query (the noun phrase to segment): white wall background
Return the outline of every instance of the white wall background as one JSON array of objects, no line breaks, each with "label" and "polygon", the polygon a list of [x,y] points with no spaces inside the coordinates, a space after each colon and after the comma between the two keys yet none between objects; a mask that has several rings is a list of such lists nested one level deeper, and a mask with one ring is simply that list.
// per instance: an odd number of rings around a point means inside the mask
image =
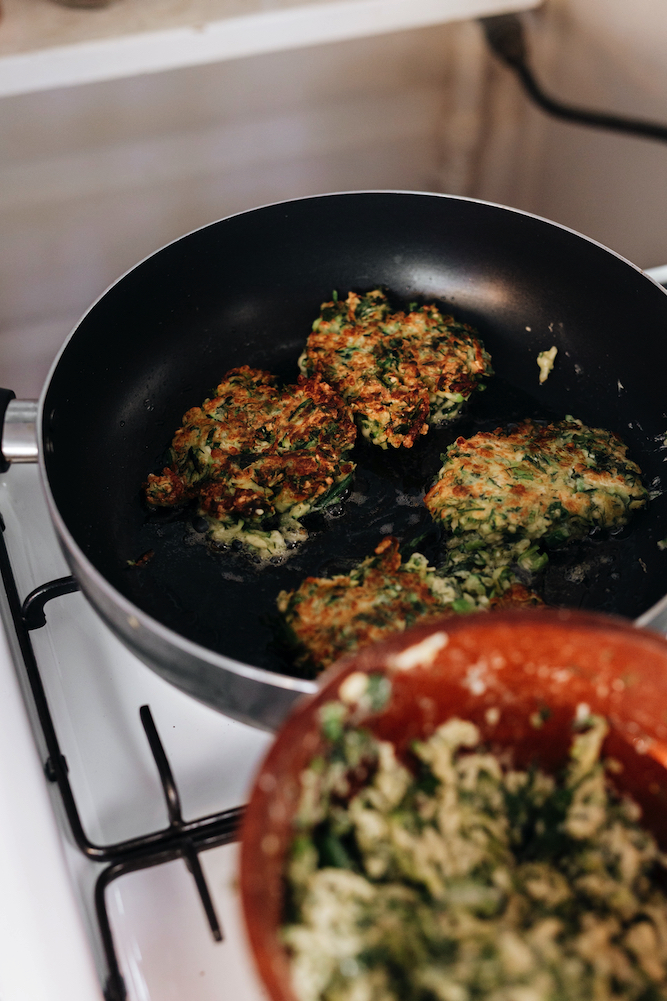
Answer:
[{"label": "white wall background", "polygon": [[[594,237],[644,267],[667,263],[667,144],[579,126],[550,118],[529,104],[510,71],[494,62],[489,69],[487,120],[477,193],[482,197],[512,204],[554,219]],[[549,0],[540,8],[524,17],[531,46],[533,70],[549,92],[567,102],[605,111],[667,123],[667,5],[661,0]]]},{"label": "white wall background", "polygon": [[[12,386],[19,395],[37,395],[55,351],[84,309],[123,271],[168,240],[222,215],[272,200],[331,190],[392,187],[443,191],[478,196],[524,208],[568,224],[604,242],[644,267],[667,262],[667,145],[608,134],[550,120],[527,103],[511,73],[488,56],[477,24],[463,23],[144,77],[0,100],[0,384]],[[526,18],[536,73],[553,92],[572,102],[667,121],[667,4],[658,0],[566,0],[551,0]]]},{"label": "white wall background", "polygon": [[[481,43],[476,26],[467,24],[410,32],[69,89],[0,100],[0,294],[0,382],[25,395],[38,391],[52,355],[83,310],[124,270],[167,241],[216,218],[269,201],[325,191],[371,187],[427,189],[464,188],[470,127],[474,130],[477,95]],[[444,123],[453,123],[458,141],[443,143]],[[461,57],[472,49],[476,55],[469,63]]]}]

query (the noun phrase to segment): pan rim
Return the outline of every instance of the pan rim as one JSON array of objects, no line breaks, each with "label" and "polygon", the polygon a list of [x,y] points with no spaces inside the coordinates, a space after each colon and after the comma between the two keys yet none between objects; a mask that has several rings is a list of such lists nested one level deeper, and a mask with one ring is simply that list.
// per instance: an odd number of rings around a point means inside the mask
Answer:
[{"label": "pan rim", "polygon": [[[51,366],[38,401],[37,430],[39,469],[48,509],[66,554],[83,572],[80,583],[85,594],[88,581],[112,603],[127,620],[137,624],[134,628],[144,628],[168,645],[184,654],[248,680],[261,682],[275,688],[305,694],[313,694],[320,688],[319,680],[311,681],[272,671],[229,658],[207,647],[186,638],[143,611],[116,589],[94,565],[73,537],[59,511],[50,486],[46,464],[44,442],[44,407],[51,383],[62,357],[82,323],[112,289],[143,264],[166,249],[199,232],[232,219],[273,208],[309,201],[363,195],[389,195],[444,199],[451,202],[465,202],[489,207],[529,218],[577,237],[620,260],[667,295],[667,290],[635,264],[602,243],[570,227],[525,210],[482,199],[437,192],[397,189],[360,189],[323,193],[279,200],[236,212],[196,227],[159,247],[127,269],[96,298],[81,316],[63,343]],[[92,600],[96,613],[101,614],[97,603]]]}]

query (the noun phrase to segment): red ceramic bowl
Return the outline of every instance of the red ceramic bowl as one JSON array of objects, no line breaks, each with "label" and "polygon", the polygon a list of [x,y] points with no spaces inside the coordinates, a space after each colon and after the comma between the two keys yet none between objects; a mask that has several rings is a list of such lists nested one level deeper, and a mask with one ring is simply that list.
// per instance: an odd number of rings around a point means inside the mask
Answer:
[{"label": "red ceramic bowl", "polygon": [[[551,771],[566,760],[572,737],[571,724],[578,705],[585,703],[591,712],[605,716],[611,726],[602,751],[624,765],[614,781],[643,807],[643,823],[652,830],[664,851],[667,841],[667,640],[617,619],[562,610],[535,610],[440,619],[413,629],[341,661],[324,676],[319,694],[300,703],[277,737],[258,775],[242,828],[240,887],[247,928],[258,968],[272,1001],[295,1001],[289,982],[288,957],[279,937],[283,900],[282,870],[286,851],[292,837],[292,818],[300,797],[299,775],[320,745],[317,710],[323,703],[336,698],[341,682],[354,671],[386,672],[392,678],[392,697],[387,707],[364,722],[379,737],[393,741],[399,754],[418,738],[428,737],[437,726],[453,716],[473,721],[480,728],[482,739],[498,750],[510,750],[517,766],[534,762]],[[548,707],[550,715],[538,729],[535,715]],[[400,653],[408,669],[392,667]]]}]

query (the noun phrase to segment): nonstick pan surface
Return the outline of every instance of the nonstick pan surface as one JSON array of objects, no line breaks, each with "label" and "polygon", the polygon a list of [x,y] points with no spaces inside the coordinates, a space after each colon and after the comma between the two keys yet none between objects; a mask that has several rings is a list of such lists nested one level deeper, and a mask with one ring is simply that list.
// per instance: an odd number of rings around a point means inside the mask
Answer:
[{"label": "nonstick pan surface", "polygon": [[[571,415],[622,435],[655,497],[629,528],[613,538],[600,536],[553,555],[544,587],[547,602],[637,617],[667,592],[667,554],[657,545],[667,534],[667,497],[661,493],[666,451],[667,294],[644,274],[602,246],[556,224],[503,207],[449,196],[379,192],[323,196],[269,206],[225,219],[177,240],[130,271],[89,310],[55,363],[42,403],[43,468],[58,529],[79,581],[99,608],[100,585],[104,591],[103,614],[132,641],[133,634],[108,610],[117,598],[124,623],[137,608],[144,636],[156,622],[163,640],[196,644],[204,660],[210,653],[286,675],[291,669],[273,643],[274,602],[280,589],[296,587],[305,576],[343,572],[371,552],[383,534],[394,533],[406,541],[424,534],[421,550],[433,556],[438,544],[419,499],[440,465],[439,455],[454,438],[527,417],[550,419]],[[186,518],[148,514],[140,490],[149,472],[160,470],[167,446],[186,409],[202,402],[229,368],[245,364],[270,370],[290,382],[297,378],[297,360],[321,303],[337,292],[363,291],[384,285],[398,305],[417,299],[434,302],[477,329],[492,357],[496,375],[458,421],[426,436],[411,450],[383,451],[363,443],[356,448],[357,476],[352,496],[328,517],[311,517],[311,539],[283,565],[259,568],[241,552],[212,552]],[[537,353],[557,345],[556,366],[545,384],[538,385]],[[133,646],[146,660],[154,656],[142,637]],[[129,566],[150,549],[155,555],[141,566]]]}]

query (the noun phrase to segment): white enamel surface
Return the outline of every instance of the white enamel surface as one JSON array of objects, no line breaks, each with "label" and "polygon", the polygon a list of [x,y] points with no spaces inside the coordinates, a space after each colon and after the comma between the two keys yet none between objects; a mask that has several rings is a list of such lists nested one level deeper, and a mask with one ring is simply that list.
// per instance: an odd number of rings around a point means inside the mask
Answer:
[{"label": "white enamel surface", "polygon": [[160,0],[146,0],[139,11],[134,0],[118,0],[106,9],[77,11],[25,0],[4,0],[3,32],[0,36],[0,96],[121,77],[390,32],[533,7],[538,0],[332,0],[324,3],[288,0],[192,0],[177,5]]},{"label": "white enamel surface", "polygon": [[0,631],[0,833],[0,997],[6,1001],[101,1001],[101,992],[58,832],[44,775],[27,716],[4,631]]},{"label": "white enamel surface", "polygon": [[[186,820],[243,804],[253,775],[271,739],[267,733],[232,721],[174,689],[131,655],[100,621],[80,593],[50,601],[46,608],[47,626],[31,635],[84,828],[93,842],[110,843],[165,827],[167,819],[158,777],[139,719],[139,706],[149,704],[172,767]],[[203,853],[201,860],[226,937],[221,945],[212,941],[191,876],[181,861],[122,877],[107,890],[108,910],[130,1001],[203,1001],[224,996],[259,1001],[263,996],[244,944],[234,883],[235,847],[228,846]],[[95,920],[92,914],[92,887],[101,867],[87,861],[68,841],[55,795],[57,827],[39,759],[32,747],[33,783],[43,799],[41,814],[28,817],[41,850],[11,822],[5,831],[4,818],[20,815],[20,806],[5,799],[5,786],[10,779],[17,795],[29,785],[20,772],[16,781],[1,764],[14,759],[15,750],[0,757],[0,865],[10,857],[2,839],[23,840],[32,862],[42,855],[57,875],[53,858],[60,858],[60,880],[53,890],[37,864],[19,883],[5,908],[5,875],[0,867],[1,922],[13,925],[11,953],[17,957],[45,952],[43,979],[52,993],[40,993],[29,977],[41,975],[39,962],[21,980],[21,961],[5,967],[2,951],[8,940],[0,926],[0,996],[3,1001],[99,1001],[99,986],[91,972],[90,949],[102,970]],[[6,536],[22,600],[37,584],[68,574],[47,514],[36,467],[19,466],[0,478],[0,509],[7,526]],[[52,968],[47,963],[60,939],[48,930],[55,922],[60,937],[74,942],[69,951],[62,949],[68,965]],[[0,692],[0,740],[4,740],[9,722],[20,719]],[[14,677],[12,664],[0,645],[0,687]],[[23,931],[22,910],[39,916],[42,926]],[[76,993],[71,987],[87,977],[90,986]],[[15,969],[16,990],[7,980]]]},{"label": "white enamel surface", "polygon": [[191,878],[183,862],[177,860],[157,869],[146,870],[120,878],[107,892],[107,905],[118,948],[124,959],[124,977],[130,998],[140,1001],[220,1001],[227,998],[245,1001],[265,1001],[266,995],[252,964],[244,931],[235,881],[239,847],[228,845],[206,852],[201,860],[224,935],[222,944],[213,940]]}]

